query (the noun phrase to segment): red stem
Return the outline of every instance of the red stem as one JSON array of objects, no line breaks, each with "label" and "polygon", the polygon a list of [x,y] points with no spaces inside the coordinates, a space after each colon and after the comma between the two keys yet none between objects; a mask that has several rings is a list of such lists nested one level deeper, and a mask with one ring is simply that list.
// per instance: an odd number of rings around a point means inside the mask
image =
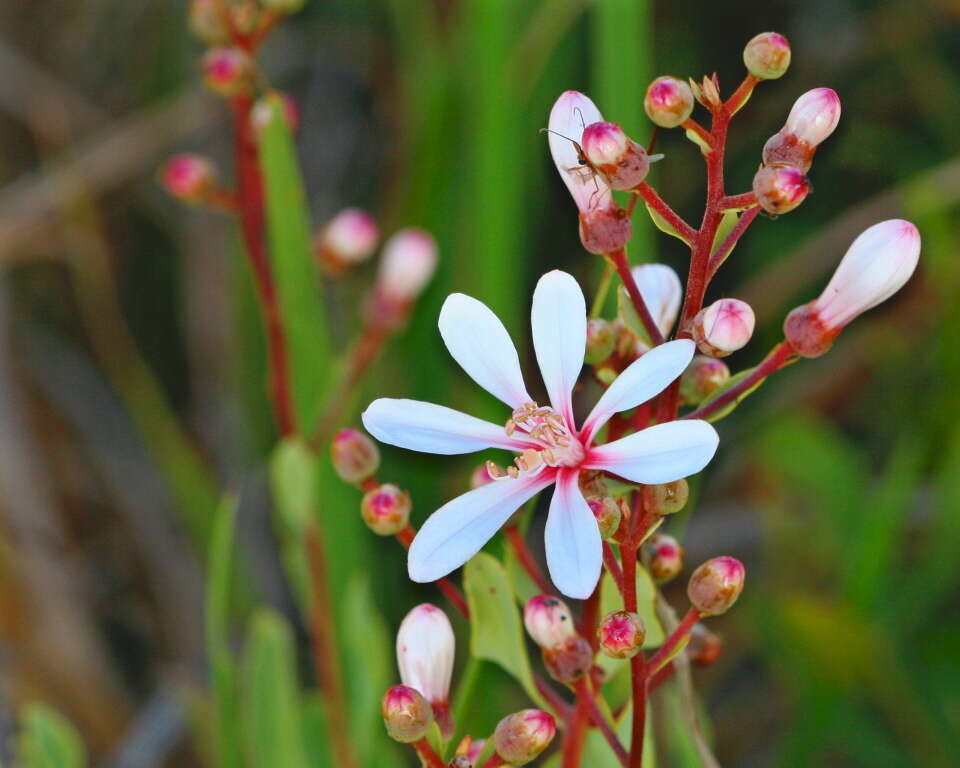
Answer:
[{"label": "red stem", "polygon": [[[642,764],[642,757],[644,742],[646,710],[646,666],[644,654],[642,652],[630,659],[632,700],[633,706],[630,757],[627,768],[640,768]],[[623,585],[623,595],[625,611],[637,613],[636,569],[637,564],[635,540],[631,539],[622,549]]]},{"label": "red stem", "polygon": [[720,206],[722,210],[745,209],[757,203],[755,192],[749,192],[731,196],[724,196],[720,201]]},{"label": "red stem", "polygon": [[623,575],[612,546],[609,542],[603,541],[603,558],[605,566],[613,579],[619,591],[622,593],[623,587]]},{"label": "red stem", "polygon": [[752,373],[736,385],[732,387],[719,396],[682,417],[686,419],[703,419],[730,403],[763,379],[786,365],[794,354],[793,348],[788,342],[784,341],[774,347]]},{"label": "red stem", "polygon": [[426,764],[430,768],[445,768],[444,762],[436,752],[425,739],[413,743],[413,745]]},{"label": "red stem", "polygon": [[707,270],[707,282],[711,281],[713,276],[751,224],[755,220],[761,209],[759,205],[755,205],[741,214],[736,224],[709,259]]},{"label": "red stem", "polygon": [[642,181],[633,191],[644,199],[645,203],[662,217],[689,243],[696,237],[697,231],[673,210],[648,183]]},{"label": "red stem", "polygon": [[686,130],[691,131],[697,134],[708,144],[712,144],[713,138],[710,132],[709,132],[695,120],[691,118],[689,118],[680,126]]},{"label": "red stem", "polygon": [[624,768],[629,768],[629,754],[622,744],[601,710],[589,685],[585,685],[585,678],[582,686],[578,683],[577,695],[585,699],[590,716],[593,722],[598,728]]},{"label": "red stem", "polygon": [[534,672],[533,677],[536,688],[556,714],[559,719],[568,719],[571,709],[570,705],[559,696],[552,686],[547,683],[540,675]]},{"label": "red stem", "polygon": [[596,653],[599,643],[597,635],[597,624],[599,612],[600,590],[600,582],[599,580],[593,592],[583,603],[581,618],[578,629],[579,634],[587,640]]},{"label": "red stem", "polygon": [[632,303],[654,346],[662,344],[664,339],[650,313],[629,268],[624,248],[607,255],[615,267],[628,293]]},{"label": "red stem", "polygon": [[246,94],[233,99],[235,126],[235,148],[237,172],[237,200],[241,229],[257,290],[266,333],[269,361],[271,394],[279,430],[282,436],[287,436],[297,431],[289,380],[286,341],[278,298],[264,239],[263,185],[251,118],[252,98]]},{"label": "red stem", "polygon": [[548,594],[552,592],[552,587],[533,557],[527,545],[522,533],[517,526],[512,525],[505,528],[506,537],[520,564],[542,592]]},{"label": "red stem", "polygon": [[585,678],[581,678],[575,686],[576,696],[576,703],[567,720],[567,727],[562,746],[562,768],[580,768],[581,756],[587,733],[590,716],[588,701],[591,697]]},{"label": "red stem", "polygon": [[656,673],[665,660],[670,657],[676,647],[690,632],[692,628],[701,617],[700,611],[691,607],[673,632],[647,663],[648,670]]},{"label": "red stem", "polygon": [[[469,608],[460,590],[448,579],[444,577],[435,581],[436,585],[465,618],[469,619]],[[409,549],[411,543],[417,531],[409,525],[396,535],[397,540],[403,545],[405,549]]]},{"label": "red stem", "polygon": [[659,686],[673,675],[676,669],[672,660],[651,675],[648,680],[647,685],[648,693],[656,690]]},{"label": "red stem", "polygon": [[498,768],[507,764],[498,754],[494,754],[483,764],[482,768]]}]

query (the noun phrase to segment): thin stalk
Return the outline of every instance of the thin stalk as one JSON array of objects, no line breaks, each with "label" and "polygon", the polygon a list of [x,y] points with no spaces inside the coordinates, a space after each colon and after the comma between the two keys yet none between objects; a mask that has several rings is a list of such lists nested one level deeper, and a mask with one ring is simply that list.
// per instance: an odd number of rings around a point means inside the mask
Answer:
[{"label": "thin stalk", "polygon": [[712,279],[718,269],[743,235],[761,211],[760,205],[754,205],[742,214],[733,228],[710,257],[707,269],[707,284]]},{"label": "thin stalk", "polygon": [[586,700],[590,716],[593,722],[598,728],[624,768],[629,768],[629,754],[622,744],[596,701],[597,694],[588,685],[584,684],[582,693],[578,690],[578,696],[583,696]]},{"label": "thin stalk", "polygon": [[445,763],[429,743],[424,739],[413,744],[414,747],[423,760],[424,764],[430,768],[445,768]]},{"label": "thin stalk", "polygon": [[635,281],[627,261],[625,249],[620,249],[606,256],[614,265],[627,291],[632,303],[654,346],[662,344],[664,340],[660,331],[652,317]]},{"label": "thin stalk", "polygon": [[590,318],[594,318],[599,317],[603,310],[612,281],[615,268],[612,263],[607,262],[605,266],[604,272],[591,306],[590,314]]},{"label": "thin stalk", "polygon": [[623,587],[623,575],[619,563],[613,550],[612,546],[609,542],[603,541],[603,558],[604,564],[617,586],[618,590],[622,593]]},{"label": "thin stalk", "polygon": [[671,655],[679,644],[690,632],[692,628],[701,617],[700,611],[691,607],[673,632],[647,663],[647,667],[655,674],[664,663]]},{"label": "thin stalk", "polygon": [[505,531],[507,539],[518,561],[543,594],[552,592],[551,585],[534,559],[518,526],[511,525],[506,527]]},{"label": "thin stalk", "polygon": [[[631,736],[631,745],[628,768],[641,768],[645,731],[646,707],[646,661],[642,652],[630,659],[632,702],[633,706]],[[625,611],[637,613],[636,568],[636,550],[632,542],[623,552],[623,594]]]},{"label": "thin stalk", "polygon": [[726,210],[745,209],[757,203],[756,194],[753,191],[737,195],[727,196],[723,197],[719,202],[721,209]]},{"label": "thin stalk", "polygon": [[590,719],[590,714],[588,700],[592,698],[584,678],[575,685],[576,697],[575,705],[567,720],[567,725],[562,746],[562,768],[580,768],[582,752]]},{"label": "thin stalk", "polygon": [[665,220],[688,242],[692,242],[697,235],[697,231],[672,209],[647,182],[642,182],[633,190],[635,194],[642,198],[646,204],[660,215]]}]

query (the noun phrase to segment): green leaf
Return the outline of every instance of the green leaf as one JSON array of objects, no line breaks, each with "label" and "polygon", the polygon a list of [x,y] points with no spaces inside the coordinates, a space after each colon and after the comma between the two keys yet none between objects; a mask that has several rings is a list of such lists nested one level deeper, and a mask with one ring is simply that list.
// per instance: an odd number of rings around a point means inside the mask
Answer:
[{"label": "green leaf", "polygon": [[320,300],[311,248],[311,230],[300,168],[291,136],[285,119],[282,99],[275,93],[263,97],[269,106],[268,119],[258,127],[259,150],[264,179],[269,252],[284,330],[286,334],[295,413],[300,429],[309,430],[317,417],[323,394],[327,387],[330,351],[324,310]]},{"label": "green leaf", "polygon": [[470,611],[471,649],[472,656],[496,663],[512,675],[534,702],[543,709],[549,709],[534,685],[531,668],[527,654],[519,611],[514,599],[511,585],[503,566],[491,555],[481,552],[468,562],[464,568],[463,584]]},{"label": "green leaf", "polygon": [[276,448],[270,462],[270,476],[273,498],[285,526],[293,533],[299,535],[315,513],[319,504],[317,478],[317,458],[302,439],[295,437],[283,440]]},{"label": "green leaf", "polygon": [[237,696],[236,665],[229,648],[229,615],[232,554],[236,501],[226,498],[221,504],[215,519],[210,554],[210,567],[206,593],[206,644],[212,679],[214,744],[216,764],[217,768],[239,768],[242,764]]},{"label": "green leaf", "polygon": [[621,286],[617,291],[617,305],[619,317],[630,332],[648,346],[653,346],[650,338],[625,288]]},{"label": "green leaf", "polygon": [[21,719],[20,752],[17,768],[83,768],[86,764],[86,755],[83,743],[73,726],[56,711],[42,704],[31,704],[25,710]]},{"label": "green leaf", "polygon": [[688,139],[699,147],[704,155],[708,154],[713,151],[710,146],[696,131],[687,129],[685,130],[685,134]]},{"label": "green leaf", "polygon": [[690,241],[683,236],[665,219],[655,210],[650,206],[645,204],[646,209],[655,226],[663,232],[679,239],[690,246]]},{"label": "green leaf", "polygon": [[250,764],[258,766],[277,765],[286,768],[307,768],[303,739],[295,654],[291,629],[284,618],[272,610],[262,609],[252,617],[248,634],[245,673],[244,703]]}]

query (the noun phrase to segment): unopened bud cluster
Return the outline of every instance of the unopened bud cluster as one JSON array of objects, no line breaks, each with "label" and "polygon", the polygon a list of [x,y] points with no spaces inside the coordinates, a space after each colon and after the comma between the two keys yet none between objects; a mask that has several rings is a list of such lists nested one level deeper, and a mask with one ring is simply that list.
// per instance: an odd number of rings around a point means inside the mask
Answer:
[{"label": "unopened bud cluster", "polygon": [[723,556],[709,560],[694,571],[688,584],[688,596],[693,607],[703,616],[712,616],[724,613],[735,603],[743,588],[745,579],[745,569],[741,562],[733,557]]},{"label": "unopened bud cluster", "polygon": [[627,136],[618,124],[600,121],[586,126],[582,135],[582,148],[594,170],[602,174],[612,190],[629,190],[640,184],[646,177],[649,170],[650,161],[645,149]]},{"label": "unopened bud cluster", "polygon": [[397,634],[396,649],[398,666],[403,684],[419,692],[431,704],[433,717],[437,723],[444,738],[449,739],[454,733],[454,723],[448,702],[454,660],[455,638],[449,620],[443,611],[429,603],[424,603],[411,610],[404,619]]},{"label": "unopened bud cluster", "polygon": [[552,677],[559,682],[570,684],[582,677],[590,668],[593,658],[593,651],[589,643],[577,633],[570,610],[564,602],[550,595],[539,595],[530,599],[525,606],[524,621],[527,630],[533,640],[541,649],[545,666]]},{"label": "unopened bud cluster", "polygon": [[412,743],[423,739],[434,720],[432,707],[422,694],[413,688],[403,685],[391,687],[382,698],[381,712],[388,733],[391,738],[402,743]]},{"label": "unopened bud cluster", "polygon": [[736,299],[721,299],[700,311],[693,319],[691,331],[695,342],[702,353],[715,357],[724,357],[744,347],[752,336],[755,325],[755,318],[752,308],[743,301]]},{"label": "unopened bud cluster", "polygon": [[630,658],[640,653],[646,634],[645,625],[639,615],[623,610],[618,610],[606,614],[599,623],[597,632],[600,648],[610,657],[620,659]]},{"label": "unopened bud cluster", "polygon": [[644,545],[644,561],[651,578],[656,582],[660,584],[670,581],[681,573],[684,563],[684,549],[672,535],[658,533],[652,536]]},{"label": "unopened bud cluster", "polygon": [[375,475],[379,467],[380,456],[378,447],[368,436],[356,429],[342,429],[336,434],[331,442],[331,457],[334,468],[340,478],[349,483],[357,484]]},{"label": "unopened bud cluster", "polygon": [[757,35],[748,42],[743,53],[744,64],[751,75],[760,79],[776,79],[782,77],[786,72],[789,66],[791,58],[791,49],[787,38],[781,34],[774,32],[765,32]]},{"label": "unopened bud cluster", "polygon": [[535,709],[527,709],[507,716],[499,722],[494,732],[493,737],[496,753],[508,765],[519,766],[528,764],[541,754],[550,744],[556,735],[556,724],[554,718],[548,713]]},{"label": "unopened bud cluster", "polygon": [[216,174],[213,164],[203,156],[187,153],[180,153],[169,158],[160,171],[160,182],[172,197],[187,203],[201,203],[208,200],[216,185]]},{"label": "unopened bud cluster", "polygon": [[361,514],[364,521],[371,530],[378,535],[385,536],[394,536],[401,532],[409,524],[409,517],[412,506],[410,494],[391,484],[384,484],[367,492],[364,496],[361,503]]},{"label": "unopened bud cluster", "polygon": [[379,229],[373,217],[367,212],[357,208],[349,208],[340,212],[322,228],[315,238],[314,247],[318,259],[327,270],[336,273],[363,262],[370,258],[377,246],[379,239]]},{"label": "unopened bud cluster", "polygon": [[202,66],[205,85],[215,93],[224,97],[231,97],[252,91],[256,71],[255,64],[250,55],[240,48],[232,47],[217,47],[209,50],[203,57]]},{"label": "unopened bud cluster", "polygon": [[648,87],[645,95],[644,104],[645,110],[651,121],[659,127],[668,128],[673,128],[682,124],[691,116],[694,106],[694,97],[692,89],[688,83],[675,77],[661,76],[654,80]]}]

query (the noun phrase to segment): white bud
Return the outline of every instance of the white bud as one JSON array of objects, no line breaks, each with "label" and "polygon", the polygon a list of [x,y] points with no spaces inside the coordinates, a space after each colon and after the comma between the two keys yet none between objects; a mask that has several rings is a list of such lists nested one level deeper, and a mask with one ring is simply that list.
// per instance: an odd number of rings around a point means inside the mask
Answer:
[{"label": "white bud", "polygon": [[720,299],[699,312],[692,322],[693,338],[702,353],[716,357],[722,357],[740,349],[748,343],[754,330],[755,318],[752,308],[743,301],[735,299]]},{"label": "white bud", "polygon": [[576,635],[576,631],[571,613],[567,605],[561,600],[550,595],[541,594],[531,598],[526,604],[524,612],[524,622],[527,630],[534,642],[543,649],[552,649],[560,646]]},{"label": "white bud", "polygon": [[841,106],[838,95],[830,88],[821,87],[808,91],[798,98],[790,112],[785,125],[785,130],[812,147],[816,147],[832,134],[840,120]]},{"label": "white bud", "polygon": [[663,264],[642,264],[631,269],[633,277],[648,309],[662,335],[668,337],[678,315],[682,298],[682,286],[679,278],[673,269]]},{"label": "white bud", "polygon": [[424,230],[411,228],[402,230],[393,235],[385,244],[378,275],[378,285],[383,295],[400,302],[408,302],[417,298],[431,278],[436,268],[437,258],[437,245],[433,237]]},{"label": "white bud", "polygon": [[424,603],[411,610],[404,619],[397,634],[397,660],[402,684],[418,690],[432,705],[445,704],[448,698],[454,659],[455,639],[452,627],[445,613],[432,604]]}]

